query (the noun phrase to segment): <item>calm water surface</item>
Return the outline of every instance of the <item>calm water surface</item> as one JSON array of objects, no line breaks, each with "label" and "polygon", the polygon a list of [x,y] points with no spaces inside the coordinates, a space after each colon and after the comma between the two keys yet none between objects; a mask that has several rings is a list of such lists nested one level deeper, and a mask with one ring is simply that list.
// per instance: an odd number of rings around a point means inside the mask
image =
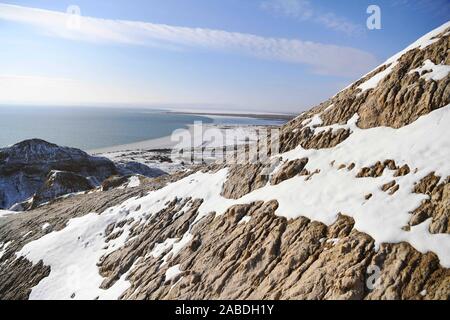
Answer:
[{"label": "calm water surface", "polygon": [[253,124],[261,125],[280,124],[280,122],[275,120],[229,117],[211,117],[197,115],[171,114],[163,111],[136,109],[72,107],[36,107],[0,106],[0,147],[5,147],[29,138],[40,138],[56,144],[74,147],[85,150],[89,150],[125,144],[168,136],[176,129],[185,128],[196,121],[201,121],[205,123],[228,124],[238,124],[242,125]]}]

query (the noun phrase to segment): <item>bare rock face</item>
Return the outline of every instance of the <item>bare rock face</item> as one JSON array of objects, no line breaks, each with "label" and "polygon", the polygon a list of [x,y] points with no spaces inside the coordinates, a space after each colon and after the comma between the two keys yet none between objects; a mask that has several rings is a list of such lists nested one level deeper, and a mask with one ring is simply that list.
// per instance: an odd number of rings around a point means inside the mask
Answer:
[{"label": "bare rock face", "polygon": [[37,285],[41,280],[49,275],[50,271],[50,267],[46,266],[41,262],[35,265],[23,258],[19,258],[12,264],[12,268],[4,269],[2,270],[0,286],[0,295],[2,300],[27,300],[30,294],[33,286]]},{"label": "bare rock face", "polygon": [[415,186],[414,191],[416,193],[420,193],[428,195],[429,199],[426,200],[414,211],[409,225],[414,226],[419,224],[432,217],[432,220],[429,229],[430,233],[445,233],[450,234],[450,226],[449,222],[450,216],[450,176],[444,179],[431,173],[424,178]]},{"label": "bare rock face", "polygon": [[75,174],[71,172],[55,171],[51,171],[48,176],[46,181],[43,187],[37,191],[37,193],[33,197],[33,202],[35,206],[42,204],[51,200],[67,194],[76,193],[89,190],[93,188],[94,186],[88,179],[80,175]]},{"label": "bare rock face", "polygon": [[156,168],[151,168],[144,164],[133,161],[129,162],[116,164],[117,167],[119,172],[122,176],[127,176],[135,174],[138,174],[149,178],[153,178],[161,176],[166,174],[166,172]]},{"label": "bare rock face", "polygon": [[101,186],[102,190],[105,191],[112,190],[110,189],[116,188],[123,185],[128,182],[128,177],[124,176],[121,176],[116,175],[109,177],[110,178],[104,180]]},{"label": "bare rock face", "polygon": [[266,185],[268,181],[268,176],[265,171],[266,165],[262,164],[248,164],[244,165],[235,165],[231,167],[227,181],[223,184],[222,196],[226,198],[233,199],[237,199],[249,193]]},{"label": "bare rock face", "polygon": [[379,177],[383,175],[385,169],[393,170],[397,170],[399,169],[396,164],[394,160],[386,160],[382,162],[378,161],[373,166],[369,167],[364,167],[358,172],[357,176],[358,178],[373,177]]},{"label": "bare rock face", "polygon": [[302,158],[304,159],[299,159],[287,162],[281,167],[279,171],[272,175],[271,179],[271,183],[272,185],[276,185],[295,176],[300,174],[305,167],[308,162],[308,158]]}]

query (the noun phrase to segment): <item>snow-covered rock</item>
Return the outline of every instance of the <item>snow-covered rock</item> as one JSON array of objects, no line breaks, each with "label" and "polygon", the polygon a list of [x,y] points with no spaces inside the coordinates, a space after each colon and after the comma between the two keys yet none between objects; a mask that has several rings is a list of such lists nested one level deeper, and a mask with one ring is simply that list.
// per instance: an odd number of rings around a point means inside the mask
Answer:
[{"label": "snow-covered rock", "polygon": [[138,174],[150,177],[156,177],[165,174],[163,171],[150,168],[144,164],[136,163],[125,163],[117,164],[106,158],[92,156],[78,149],[58,146],[39,139],[31,139],[16,144],[10,147],[0,149],[0,207],[17,211],[31,208],[64,195],[88,190],[98,186],[107,178],[114,175],[129,175]]},{"label": "snow-covered rock", "polygon": [[[61,175],[58,171],[69,172],[64,175],[71,173],[80,176],[89,177],[94,181],[102,181],[118,171],[115,166],[111,161],[104,158],[93,157],[78,149],[58,146],[39,139],[33,139],[21,142],[9,147],[0,149],[0,208],[9,208],[16,203],[22,202],[33,196],[36,192],[42,188],[46,188],[44,184],[48,181],[47,187],[52,186],[51,180],[55,178],[58,179]],[[63,184],[59,190],[53,190],[54,193],[60,195],[71,192],[70,188],[65,192]],[[47,196],[49,191],[42,190]],[[55,183],[55,188],[58,188]]]}]

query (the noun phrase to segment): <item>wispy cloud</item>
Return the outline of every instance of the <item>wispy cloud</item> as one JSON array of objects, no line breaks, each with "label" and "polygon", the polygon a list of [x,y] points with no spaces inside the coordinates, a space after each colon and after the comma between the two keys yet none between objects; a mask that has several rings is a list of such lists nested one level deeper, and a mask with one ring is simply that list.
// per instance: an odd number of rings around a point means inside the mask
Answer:
[{"label": "wispy cloud", "polygon": [[249,34],[202,28],[192,28],[135,21],[113,20],[88,17],[81,17],[80,28],[66,28],[69,17],[66,13],[5,4],[0,4],[0,19],[32,25],[36,29],[49,35],[81,41],[89,41],[97,43],[112,43],[134,45],[163,47],[171,50],[186,49],[202,49],[241,54],[254,57],[291,63],[297,63],[310,66],[313,72],[322,74],[355,77],[365,73],[377,64],[377,60],[372,54],[355,48],[332,45],[295,39],[271,38]]},{"label": "wispy cloud", "polygon": [[418,10],[416,11],[426,12],[433,15],[440,17],[450,17],[450,2],[447,0],[392,0],[391,5],[394,6],[402,6]]},{"label": "wispy cloud", "polygon": [[329,29],[345,33],[345,34],[353,36],[362,34],[364,30],[363,26],[354,23],[348,20],[347,18],[339,16],[332,12],[325,12],[315,8],[313,6],[309,0],[264,0],[261,4],[261,9],[272,12],[276,14],[285,16],[303,21],[311,21],[319,24]]}]

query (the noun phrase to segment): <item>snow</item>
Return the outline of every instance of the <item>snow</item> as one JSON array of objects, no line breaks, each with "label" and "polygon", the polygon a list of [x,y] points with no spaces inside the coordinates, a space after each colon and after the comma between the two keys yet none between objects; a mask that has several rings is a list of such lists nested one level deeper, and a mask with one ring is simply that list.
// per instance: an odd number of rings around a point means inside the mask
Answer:
[{"label": "snow", "polygon": [[248,223],[251,219],[251,217],[249,216],[244,216],[239,222],[238,224],[244,224]]},{"label": "snow", "polygon": [[74,293],[76,299],[117,299],[130,284],[123,281],[118,281],[109,290],[103,290],[99,288],[103,280],[98,271],[97,263],[102,255],[113,251],[125,242],[128,232],[109,242],[110,249],[104,249],[107,245],[103,233],[108,225],[127,215],[127,211],[118,209],[118,211],[107,211],[101,215],[91,213],[82,217],[71,219],[63,230],[50,233],[39,239],[26,244],[16,255],[25,257],[36,264],[42,259],[45,265],[51,266],[50,275],[42,280],[31,292],[30,299],[70,299]]},{"label": "snow", "polygon": [[132,188],[139,187],[141,183],[139,176],[131,176],[125,184],[117,188],[117,189],[121,189]]},{"label": "snow", "polygon": [[[116,298],[130,286],[124,277],[108,290],[98,289],[103,280],[99,274],[97,264],[101,256],[118,249],[125,244],[129,234],[129,227],[125,224],[122,236],[110,242],[107,250],[103,232],[109,224],[131,218],[138,220],[156,213],[165,208],[168,201],[178,198],[204,199],[194,224],[211,212],[221,215],[232,205],[277,199],[280,204],[275,214],[291,219],[303,216],[329,225],[335,222],[339,212],[354,217],[356,229],[371,236],[378,246],[382,243],[408,242],[422,253],[432,251],[436,253],[444,267],[450,267],[450,234],[431,234],[428,230],[431,219],[406,231],[401,228],[407,225],[411,217],[410,213],[429,196],[412,193],[414,183],[434,171],[442,177],[450,174],[448,131],[450,120],[450,106],[446,106],[420,118],[412,124],[399,129],[380,127],[365,130],[353,127],[353,135],[333,149],[307,150],[300,147],[281,155],[285,161],[308,157],[307,170],[321,170],[309,180],[298,176],[274,186],[269,184],[237,200],[223,198],[220,194],[229,170],[223,169],[214,173],[199,172],[139,198],[133,198],[100,214],[92,213],[69,221],[66,227],[27,244],[17,255],[26,257],[35,264],[43,259],[45,265],[51,266],[51,274],[32,289],[31,299],[67,299],[75,292],[78,299]],[[356,178],[356,173],[361,167],[373,165],[377,160],[394,159],[398,165],[408,164],[412,170],[418,169],[417,173],[393,178],[393,171],[386,170],[382,176],[377,178]],[[194,237],[188,230],[180,239],[168,239],[155,246],[151,254],[154,258],[162,260],[162,266],[178,254]],[[382,185],[395,179],[401,188],[392,196],[380,190]],[[355,162],[356,167],[353,171],[339,170],[329,164],[333,161],[338,164]],[[79,286],[67,281],[67,271],[77,269]],[[363,196],[371,192],[374,196],[367,202]]]},{"label": "snow", "polygon": [[354,114],[347,122],[345,125],[333,124],[333,125],[318,127],[314,129],[314,133],[317,134],[331,129],[333,133],[334,132],[341,129],[348,129],[352,131],[352,132],[356,130],[357,128],[357,123],[359,119],[359,115],[358,114]]},{"label": "snow", "polygon": [[4,210],[0,210],[0,218],[4,218],[9,216],[11,215],[18,214],[19,212]]},{"label": "snow", "polygon": [[132,176],[129,180],[129,182],[127,186],[128,188],[132,188],[140,186],[140,180],[138,176]]},{"label": "snow", "polygon": [[52,226],[48,223],[46,223],[42,225],[42,230],[44,231],[51,227]]},{"label": "snow", "polygon": [[376,88],[381,81],[391,73],[394,68],[397,64],[397,62],[394,62],[389,65],[386,69],[376,74],[368,80],[363,83],[357,87],[362,90],[361,91],[361,92],[357,94],[360,95],[367,90]]},{"label": "snow", "polygon": [[[83,217],[70,220],[66,228],[49,234],[26,245],[18,254],[36,263],[42,259],[45,265],[51,266],[51,273],[34,288],[30,297],[36,299],[67,298],[76,291],[76,298],[117,298],[130,285],[124,279],[108,290],[99,289],[102,279],[96,265],[101,256],[124,245],[129,233],[127,225],[119,238],[112,241],[107,250],[103,232],[110,223],[129,218],[138,219],[155,214],[165,207],[167,202],[176,198],[204,199],[194,224],[212,211],[222,215],[231,205],[277,199],[279,206],[275,214],[291,219],[303,216],[329,225],[335,222],[339,212],[354,217],[356,229],[373,237],[378,247],[382,243],[408,242],[420,252],[434,251],[444,267],[450,267],[450,234],[431,234],[428,230],[431,219],[411,228],[409,232],[402,229],[411,220],[410,212],[417,208],[428,196],[412,193],[413,184],[434,170],[440,176],[450,175],[448,132],[448,124],[450,120],[450,105],[422,117],[408,126],[398,129],[383,127],[362,130],[355,126],[353,134],[345,141],[332,149],[306,150],[300,147],[281,155],[286,161],[306,157],[310,159],[307,165],[308,170],[320,169],[319,173],[309,180],[298,176],[274,186],[268,185],[236,200],[223,198],[220,194],[228,175],[227,168],[214,173],[199,172],[139,198],[133,198],[100,214],[91,213]],[[361,167],[373,165],[377,160],[394,159],[398,165],[408,164],[413,170],[417,168],[417,173],[393,178],[393,171],[386,170],[382,176],[377,178],[356,178],[356,173]],[[167,239],[152,250],[153,257],[163,261],[163,265],[180,252],[192,239],[192,234],[188,230],[181,239]],[[70,285],[66,279],[68,267],[74,267],[82,275],[79,286]],[[382,185],[395,179],[401,188],[392,196],[380,190]],[[338,170],[330,164],[333,160],[337,163],[356,163],[356,168],[352,171]],[[363,196],[371,192],[374,196],[367,202]],[[169,253],[161,257],[170,248]]]},{"label": "snow", "polygon": [[450,21],[449,21],[438,28],[425,35],[412,44],[389,59],[381,65],[364,76],[363,78],[377,69],[383,66],[387,66],[386,69],[376,74],[365,82],[357,87],[362,91],[357,95],[359,95],[368,90],[376,88],[381,81],[391,73],[393,69],[397,66],[399,59],[406,53],[411,50],[419,48],[421,50],[439,40],[439,38],[434,38],[436,37],[450,27]]},{"label": "snow", "polygon": [[439,64],[439,65],[434,64],[431,60],[427,59],[424,63],[423,66],[416,69],[414,69],[409,72],[410,74],[416,72],[420,73],[421,75],[422,71],[427,71],[431,70],[431,72],[426,73],[420,77],[428,81],[432,79],[433,80],[438,81],[444,79],[450,72],[450,66],[448,65]]},{"label": "snow", "polygon": [[[335,124],[327,126],[321,126],[323,123],[321,116],[325,111],[326,113],[326,108],[324,111],[320,113],[315,115],[311,118],[307,119],[302,122],[302,125],[311,129],[314,133],[314,134],[318,134],[325,131],[331,130],[334,132],[340,129],[348,129],[352,131],[357,127],[356,125],[359,119],[359,115],[358,114],[354,114],[354,116],[350,119],[348,121],[345,125]],[[333,106],[332,104],[331,106],[327,108],[327,109]]]},{"label": "snow", "polygon": [[26,238],[27,237],[33,233],[34,232],[30,231],[26,233],[22,236],[22,238]]},{"label": "snow", "polygon": [[155,258],[158,258],[165,252],[170,248],[172,248],[173,244],[180,239],[174,238],[168,238],[162,243],[158,243],[154,246],[153,250],[149,253]]},{"label": "snow", "polygon": [[171,267],[167,269],[167,270],[165,274],[165,281],[169,281],[175,278],[180,274],[183,272],[180,269],[180,264],[178,264],[176,265]]},{"label": "snow", "polygon": [[340,240],[339,238],[331,238],[333,239],[329,239],[325,242],[330,243],[333,245],[333,246],[337,244]]},{"label": "snow", "polygon": [[321,113],[313,116],[312,118],[304,120],[302,123],[303,126],[308,127],[311,129],[313,129],[318,126],[322,125],[323,122],[320,116],[321,116]]},{"label": "snow", "polygon": [[6,252],[7,247],[13,242],[11,241],[4,243],[0,243],[0,258],[2,258],[2,257]]}]

